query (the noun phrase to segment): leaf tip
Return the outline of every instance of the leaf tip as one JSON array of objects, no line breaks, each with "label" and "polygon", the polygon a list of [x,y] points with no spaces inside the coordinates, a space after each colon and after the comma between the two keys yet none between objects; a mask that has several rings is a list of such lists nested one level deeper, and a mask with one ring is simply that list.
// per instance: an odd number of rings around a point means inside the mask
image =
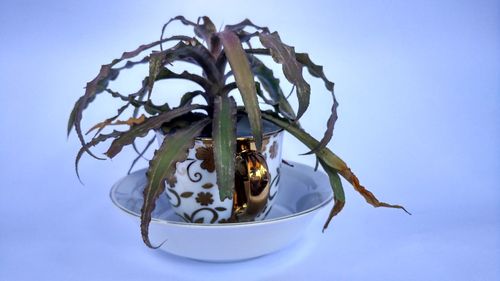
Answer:
[{"label": "leaf tip", "polygon": [[219,197],[221,201],[225,201],[227,199],[231,200],[233,197],[233,192],[221,192],[221,190],[219,190]]},{"label": "leaf tip", "polygon": [[410,213],[410,212],[405,209],[407,208],[405,208],[401,206],[400,206],[403,211],[409,215],[412,215],[412,213]]}]

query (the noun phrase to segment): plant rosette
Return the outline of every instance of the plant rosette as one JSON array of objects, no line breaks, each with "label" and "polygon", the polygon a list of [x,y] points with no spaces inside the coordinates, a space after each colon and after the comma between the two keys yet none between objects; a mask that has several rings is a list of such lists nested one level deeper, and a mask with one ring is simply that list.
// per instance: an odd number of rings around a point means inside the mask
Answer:
[{"label": "plant rosette", "polygon": [[[269,135],[265,128],[267,123],[287,132],[305,145],[310,151],[304,154],[316,156],[316,170],[320,165],[328,175],[334,196],[334,205],[324,225],[325,230],[330,222],[343,208],[345,203],[344,191],[340,177],[344,178],[372,206],[405,209],[401,206],[381,202],[365,188],[344,161],[327,147],[333,135],[338,105],[334,91],[334,83],[327,78],[321,65],[315,64],[307,53],[296,52],[294,47],[283,43],[278,33],[254,24],[248,19],[233,25],[227,25],[219,32],[209,17],[200,17],[196,23],[181,16],[177,16],[164,24],[159,40],[143,45],[102,66],[96,77],[86,84],[84,95],[77,100],[70,115],[67,130],[69,135],[74,127],[82,147],[76,157],[75,165],[78,177],[78,162],[85,153],[101,160],[105,159],[94,154],[91,148],[112,139],[105,155],[111,159],[128,146],[132,146],[138,154],[129,171],[142,159],[158,134],[154,134],[145,147],[139,150],[136,140],[161,130],[164,134],[159,134],[160,146],[154,152],[147,169],[141,213],[141,232],[144,243],[153,249],[149,236],[149,228],[158,197],[165,194],[183,220],[196,223],[242,222],[265,218],[277,192],[283,132]],[[307,132],[298,121],[308,111],[312,88],[302,74],[305,68],[313,78],[320,79],[332,101],[330,115],[325,119],[326,129],[322,138],[317,140]],[[90,140],[86,139],[82,126],[83,112],[102,94],[106,94],[119,103],[118,110],[110,117],[90,128],[87,133],[96,132]],[[140,64],[149,64],[149,70],[138,91],[126,94],[116,91],[111,82],[117,79],[121,72]],[[180,99],[173,100],[172,93],[164,93],[154,84],[174,79],[198,86],[198,90],[182,93]],[[281,81],[259,57],[271,57],[280,67],[292,90],[288,96],[284,94]],[[183,35],[164,36],[167,26],[173,22],[179,22],[194,29],[194,37]],[[237,123],[241,116],[248,118],[248,134],[237,134]],[[172,66],[180,62],[181,67],[188,63],[199,70],[176,72]],[[297,97],[298,105],[296,112],[287,100],[291,96]],[[153,98],[159,95],[167,96],[167,100],[159,103]],[[127,126],[128,130],[109,130],[118,125]],[[241,98],[242,104],[236,104],[235,96]],[[136,58],[152,48],[149,54]]]}]

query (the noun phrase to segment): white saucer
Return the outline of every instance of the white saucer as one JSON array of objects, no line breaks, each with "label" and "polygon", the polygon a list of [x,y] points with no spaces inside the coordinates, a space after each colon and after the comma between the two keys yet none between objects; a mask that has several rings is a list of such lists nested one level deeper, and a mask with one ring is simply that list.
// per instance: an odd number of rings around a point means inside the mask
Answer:
[{"label": "white saucer", "polygon": [[[152,243],[157,245],[166,240],[160,249],[176,255],[199,260],[210,261],[233,261],[253,258],[279,250],[299,238],[320,209],[331,201],[333,196],[327,175],[319,171],[314,172],[313,168],[299,163],[292,163],[293,167],[282,164],[282,170],[279,194],[267,218],[263,221],[244,223],[220,224],[193,224],[183,222],[171,209],[167,198],[163,195],[159,197],[150,227],[150,235]],[[123,178],[112,187],[110,194],[111,199],[116,206],[131,216],[139,223],[142,204],[142,192],[146,182],[145,168]],[[136,225],[135,231],[141,231]]]}]

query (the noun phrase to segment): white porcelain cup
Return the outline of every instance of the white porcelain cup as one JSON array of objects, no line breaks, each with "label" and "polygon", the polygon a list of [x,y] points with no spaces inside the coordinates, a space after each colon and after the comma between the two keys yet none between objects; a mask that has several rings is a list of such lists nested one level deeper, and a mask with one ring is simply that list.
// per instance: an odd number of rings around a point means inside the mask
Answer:
[{"label": "white porcelain cup", "polygon": [[[177,163],[175,175],[176,182],[167,182],[164,194],[168,197],[172,207],[178,216],[187,222],[196,223],[224,223],[242,221],[235,216],[241,203],[235,202],[235,193],[231,199],[220,200],[213,155],[212,138],[196,138],[194,147],[189,150],[187,160]],[[259,157],[263,157],[268,174],[268,188],[266,198],[267,204],[260,206],[258,212],[245,220],[264,220],[271,209],[278,192],[280,177],[280,168],[282,160],[282,153],[283,130],[264,120],[263,125],[264,130],[262,150]],[[238,139],[238,147],[237,156],[241,151],[241,142],[247,143],[253,143],[253,139],[249,135],[249,127],[247,118],[243,118],[238,121],[237,133]],[[162,133],[157,133],[158,142],[163,142],[164,137]],[[240,202],[242,196],[239,194]]]}]

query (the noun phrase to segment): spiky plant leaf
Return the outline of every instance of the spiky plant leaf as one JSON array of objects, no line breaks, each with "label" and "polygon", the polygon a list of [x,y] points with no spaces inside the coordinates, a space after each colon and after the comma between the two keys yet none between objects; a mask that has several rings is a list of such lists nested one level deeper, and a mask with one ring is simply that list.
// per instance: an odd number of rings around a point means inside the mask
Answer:
[{"label": "spiky plant leaf", "polygon": [[[137,153],[138,157],[142,157],[143,153],[141,155],[141,153],[137,147],[136,140],[138,139],[134,139],[132,142],[132,146],[133,150]],[[133,111],[133,113],[132,117],[135,118],[139,115],[141,108],[142,107],[135,107]],[[145,97],[145,91],[142,91],[140,95],[138,96],[138,100],[139,102],[143,102]],[[148,83],[149,81],[149,77],[147,77],[148,79],[148,81],[144,81],[143,79],[143,86],[150,84]],[[133,162],[129,170],[130,171],[135,164]],[[143,109],[147,112],[148,112],[146,108]],[[149,99],[148,97],[148,101],[151,101],[150,97]],[[167,111],[171,111],[169,107]],[[168,108],[168,103],[166,103],[166,104]],[[161,114],[161,113],[162,112],[158,113]]]},{"label": "spiky plant leaf", "polygon": [[138,152],[136,157],[133,161],[127,173],[128,174],[130,174],[132,170],[138,161],[142,158],[147,159],[143,156],[146,152],[154,142],[156,139],[156,135],[154,135],[148,142],[144,148],[139,153],[138,149],[137,152]]},{"label": "spiky plant leaf", "polygon": [[88,130],[86,134],[88,134],[92,131],[96,129],[98,129],[95,134],[95,136],[99,134],[106,126],[110,124],[115,120],[127,109],[130,104],[128,103],[118,109],[118,111],[116,115],[105,120],[95,125],[90,129]]},{"label": "spiky plant leaf", "polygon": [[[361,194],[368,203],[375,207],[381,207],[398,208],[403,210],[409,214],[409,213],[403,206],[390,204],[384,202],[380,202],[372,193],[362,186],[357,178],[344,161],[326,147],[325,147],[315,152],[324,168],[326,165],[328,168],[336,170],[339,174],[351,184],[357,192]],[[312,149],[318,146],[319,142],[302,129],[296,124],[269,112],[261,114],[264,118],[272,122],[286,130],[296,138],[308,147]],[[327,227],[330,217],[325,225]]]},{"label": "spiky plant leaf", "polygon": [[310,85],[305,80],[302,74],[302,70],[303,66],[296,60],[294,48],[283,43],[280,38],[277,32],[271,33],[261,33],[259,36],[260,41],[264,47],[268,48],[273,59],[278,63],[282,64],[283,73],[289,82],[296,86],[299,105],[297,115],[298,120],[305,112],[309,106],[310,96]]},{"label": "spiky plant leaf", "polygon": [[[84,145],[86,146],[82,146],[77,154],[76,158],[75,159],[75,169],[77,176],[81,183],[81,179],[79,173],[78,165],[81,158],[86,151],[87,150],[91,147],[96,146],[96,145],[109,139],[118,137],[122,132],[116,130],[111,133],[107,134],[101,134],[95,137],[89,142]],[[104,160],[105,160],[105,158],[99,158],[97,159]]]},{"label": "spiky plant leaf", "polygon": [[184,94],[181,98],[179,105],[179,107],[181,107],[192,103],[192,100],[196,97],[205,93],[201,91],[192,91]]},{"label": "spiky plant leaf", "polygon": [[138,113],[141,108],[145,110],[148,114],[153,115],[159,114],[166,111],[171,110],[167,102],[161,106],[153,104],[152,100],[143,101],[144,95],[139,95],[137,100],[135,93],[127,96],[122,95],[118,92],[114,91],[110,89],[106,89],[107,92],[111,94],[112,97],[118,98],[128,103],[125,105],[132,105],[134,108],[134,112],[133,117],[137,117]]},{"label": "spiky plant leaf", "polygon": [[[304,53],[296,53],[295,55],[297,62],[308,68],[309,73],[314,77],[321,78],[324,82],[326,89],[330,91],[332,95],[333,101],[331,112],[327,122],[327,129],[325,132],[323,137],[319,143],[318,147],[311,149],[311,151],[304,154],[311,154],[319,150],[323,147],[325,147],[332,137],[335,123],[338,117],[337,112],[338,103],[335,97],[334,92],[334,83],[329,80],[326,76],[323,71],[323,67],[312,62],[308,54]],[[245,51],[249,54],[272,55],[271,49],[258,49],[248,49]]]},{"label": "spiky plant leaf", "polygon": [[222,75],[217,67],[213,56],[207,48],[198,41],[193,38],[186,42],[180,42],[175,46],[168,50],[165,50],[166,54],[166,60],[170,62],[174,61],[179,60],[194,64],[200,66],[203,70],[208,80],[214,83],[218,82],[221,79]]},{"label": "spiky plant leaf", "polygon": [[[209,41],[210,36],[214,33],[216,32],[216,28],[212,21],[208,17],[204,16],[198,18],[198,23],[196,23],[186,19],[184,16],[179,15],[171,19],[163,26],[162,31],[162,35],[163,35],[166,28],[171,22],[175,21],[179,21],[183,24],[189,26],[193,26],[194,28],[194,32],[197,36],[206,41]],[[199,22],[202,18],[203,20],[203,24],[200,24]]]},{"label": "spiky plant leaf", "polygon": [[159,73],[165,62],[165,53],[161,52],[155,52],[151,54],[149,62],[149,68],[148,91],[148,97],[150,97],[153,89],[154,84]]},{"label": "spiky plant leaf", "polygon": [[[120,58],[114,60],[108,64],[102,65],[98,75],[86,85],[85,93],[75,104],[68,121],[68,136],[74,126],[78,137],[83,147],[85,147],[86,141],[85,141],[81,127],[82,114],[90,102],[92,102],[96,95],[104,91],[109,81],[117,78],[120,69],[113,69],[114,66],[124,60],[132,58],[144,51],[165,42],[175,40],[185,40],[187,36],[173,36],[168,38],[140,46],[136,49],[130,52],[124,52]],[[86,149],[86,152],[95,157],[90,150]]]},{"label": "spiky plant leaf", "polygon": [[105,127],[109,126],[124,125],[132,126],[141,124],[142,123],[146,120],[146,116],[145,115],[141,115],[141,116],[137,118],[135,117],[130,117],[130,118],[126,120],[108,121],[111,119],[106,119],[106,120],[95,125],[87,132],[87,134],[93,131],[94,130],[98,130],[98,132],[102,131]]},{"label": "spiky plant leaf", "polygon": [[269,68],[260,60],[254,56],[250,56],[250,61],[253,73],[258,79],[261,83],[266,92],[268,92],[270,96],[273,101],[278,107],[280,113],[289,119],[295,119],[296,117],[293,109],[286,98],[281,88],[279,79],[274,76],[273,71]]},{"label": "spiky plant leaf", "polygon": [[279,109],[277,104],[278,103],[271,99],[268,99],[262,90],[261,85],[259,82],[255,82],[256,92],[257,94],[265,103],[274,107],[276,112],[279,112]]},{"label": "spiky plant leaf", "polygon": [[210,91],[212,86],[212,83],[203,77],[195,74],[193,74],[187,71],[183,71],[182,73],[176,73],[172,71],[165,67],[163,67],[158,74],[156,79],[158,80],[163,79],[182,79],[189,80],[197,84],[202,87],[205,91]]},{"label": "spiky plant leaf", "polygon": [[269,30],[267,27],[263,27],[256,25],[251,21],[249,19],[245,19],[239,23],[232,25],[226,25],[226,29],[236,33],[237,32],[241,31],[248,26],[253,27],[258,30],[260,30],[264,32],[269,32]]},{"label": "spiky plant leaf", "polygon": [[217,182],[221,202],[227,198],[231,199],[234,191],[235,169],[236,143],[236,103],[234,99],[225,95],[216,96],[214,100],[214,113],[212,127],[213,147],[215,167],[216,166]]},{"label": "spiky plant leaf", "polygon": [[148,182],[144,190],[144,200],[141,212],[141,232],[144,243],[151,248],[158,248],[152,245],[149,236],[149,225],[151,221],[151,215],[156,206],[156,201],[159,196],[165,189],[165,181],[174,175],[176,168],[176,163],[184,161],[187,158],[188,150],[193,147],[195,138],[200,135],[201,131],[211,122],[208,118],[194,123],[189,127],[172,134],[166,135],[161,147],[156,151],[153,158],[150,162],[147,174]]},{"label": "spiky plant leaf", "polygon": [[323,232],[328,226],[333,217],[340,213],[343,208],[345,204],[345,197],[344,190],[342,186],[342,183],[337,171],[329,166],[325,164],[321,161],[317,161],[320,162],[324,170],[327,174],[329,176],[330,184],[334,192],[334,204],[325,223],[324,222]]},{"label": "spiky plant leaf", "polygon": [[296,58],[298,62],[305,66],[313,77],[319,78],[323,80],[326,89],[332,93],[333,104],[331,109],[331,113],[327,121],[327,129],[324,134],[323,138],[320,141],[319,145],[306,154],[311,154],[319,150],[327,145],[331,139],[333,135],[334,127],[338,117],[337,111],[338,103],[335,96],[334,89],[334,83],[329,80],[326,76],[323,70],[323,66],[315,64],[310,58],[307,53],[296,53]]},{"label": "spiky plant leaf", "polygon": [[262,144],[262,125],[261,114],[258,102],[253,73],[252,73],[249,62],[239,40],[238,36],[233,32],[229,30],[226,30],[218,34],[223,45],[225,54],[226,55],[230,66],[234,74],[235,80],[243,100],[256,146],[259,151],[260,151]]},{"label": "spiky plant leaf", "polygon": [[[177,16],[168,21],[162,28],[161,38],[163,38],[164,33],[166,28],[171,22],[176,20],[180,21],[185,25],[194,27],[194,31],[195,35],[207,42],[208,47],[210,52],[213,57],[217,57],[221,50],[221,46],[220,41],[218,37],[214,35],[217,31],[215,26],[212,21],[208,17],[204,16],[203,17],[199,17],[197,23],[195,23],[186,19],[182,16]],[[202,24],[200,24],[200,20],[204,20]]]},{"label": "spiky plant leaf", "polygon": [[118,154],[122,149],[126,145],[132,144],[137,137],[148,135],[147,134],[150,130],[157,129],[165,122],[169,121],[176,117],[183,115],[196,109],[204,108],[200,105],[189,105],[182,107],[173,109],[169,111],[163,113],[159,115],[148,118],[145,121],[138,125],[132,126],[128,131],[124,132],[117,137],[115,139],[105,154],[109,157],[112,158]]},{"label": "spiky plant leaf", "polygon": [[[80,105],[83,101],[85,96],[83,96],[78,99],[73,108],[71,112],[68,120],[67,129],[67,134],[69,135],[72,129],[75,125],[75,122]],[[114,68],[114,72],[115,74],[121,71],[122,70],[131,68],[138,64],[147,63],[145,62],[149,61],[149,56],[145,56],[142,60],[138,61],[127,61],[124,66],[120,67]],[[106,83],[101,83],[104,84]],[[116,97],[118,96],[113,96]]]}]

